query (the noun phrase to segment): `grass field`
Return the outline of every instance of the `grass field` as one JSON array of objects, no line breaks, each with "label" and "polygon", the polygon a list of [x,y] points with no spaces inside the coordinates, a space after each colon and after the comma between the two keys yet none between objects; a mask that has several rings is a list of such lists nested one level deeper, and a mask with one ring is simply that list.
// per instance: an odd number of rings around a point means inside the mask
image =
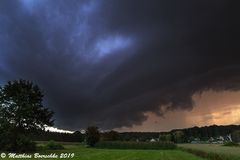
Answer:
[{"label": "grass field", "polygon": [[[77,143],[62,143],[65,149],[61,150],[49,150],[39,151],[40,154],[48,155],[54,153],[59,156],[63,153],[70,156],[73,152],[75,157],[71,158],[61,158],[63,159],[67,159],[90,160],[207,160],[205,159],[214,160],[240,160],[240,147],[228,147],[220,145],[212,144],[179,144],[178,147],[184,149],[161,150],[162,149],[156,150],[144,150],[136,149],[138,150],[130,149],[103,149],[89,148],[81,144]],[[47,142],[38,142],[38,145],[43,145]],[[14,159],[12,158],[7,158],[8,156],[3,159]],[[200,158],[204,156],[206,158]],[[31,159],[36,159],[35,157]],[[17,158],[20,159],[22,158]]]},{"label": "grass field", "polygon": [[203,160],[203,159],[188,153],[178,150],[122,150],[116,149],[91,149],[83,148],[79,150],[77,151],[79,151],[76,159],[85,160]]},{"label": "grass field", "polygon": [[[211,157],[213,158],[211,159],[221,160],[240,160],[240,147],[231,147],[223,146],[219,144],[179,144],[178,146],[183,148],[186,149],[190,149],[188,150],[192,153],[201,154],[199,155],[206,153],[204,157],[208,156]],[[212,158],[208,158],[210,159]],[[199,151],[201,152],[198,152]]]},{"label": "grass field", "polygon": [[68,159],[89,160],[205,160],[192,154],[179,150],[135,150],[127,149],[129,150],[111,149],[102,149],[88,148],[80,144],[73,143],[75,144],[68,143],[64,143],[65,150],[58,150],[52,151],[48,150],[43,153],[46,154],[55,153],[59,155],[61,153],[73,153],[75,154],[74,158],[70,158]]}]

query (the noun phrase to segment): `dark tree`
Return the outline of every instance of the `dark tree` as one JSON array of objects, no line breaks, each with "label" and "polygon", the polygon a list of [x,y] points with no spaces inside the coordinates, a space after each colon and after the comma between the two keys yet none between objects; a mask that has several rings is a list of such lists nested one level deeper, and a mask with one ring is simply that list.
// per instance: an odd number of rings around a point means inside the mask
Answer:
[{"label": "dark tree", "polygon": [[1,89],[0,96],[0,110],[2,113],[0,119],[4,119],[10,124],[14,127],[20,130],[37,129],[41,128],[42,129],[43,129],[45,124],[46,125],[52,126],[53,125],[53,121],[51,119],[53,115],[53,112],[46,108],[44,108],[42,103],[43,99],[43,95],[41,91],[37,85],[33,85],[33,83],[29,81],[22,80],[18,80],[18,81],[9,82]]},{"label": "dark tree", "polygon": [[100,139],[100,132],[99,132],[97,127],[93,126],[89,127],[88,126],[86,133],[86,141],[89,146],[93,147]]},{"label": "dark tree", "polygon": [[176,143],[183,143],[184,141],[184,132],[179,130],[180,131],[175,131],[173,134],[173,141]]},{"label": "dark tree", "polygon": [[237,130],[233,132],[232,135],[232,140],[235,142],[239,143],[240,141],[240,130]]},{"label": "dark tree", "polygon": [[[53,116],[53,112],[43,106],[42,102],[43,100],[43,95],[41,91],[37,85],[33,85],[33,83],[29,81],[23,80],[16,80],[8,82],[4,87],[0,88],[0,125],[1,135],[5,135],[5,140],[9,138],[8,146],[11,145],[15,147],[14,149],[8,149],[11,150],[18,150],[18,148],[22,148],[21,146],[22,144],[27,145],[29,141],[27,140],[28,138],[26,135],[27,132],[38,129],[44,129],[45,124],[49,126],[53,125],[53,120],[51,120],[52,116]],[[4,145],[3,140],[1,140],[0,144]]]},{"label": "dark tree", "polygon": [[102,140],[107,141],[115,141],[120,140],[120,136],[119,133],[113,130],[111,130],[111,131],[103,133],[102,134]]},{"label": "dark tree", "polygon": [[84,136],[80,131],[76,131],[72,134],[75,141],[82,142],[84,141]]}]

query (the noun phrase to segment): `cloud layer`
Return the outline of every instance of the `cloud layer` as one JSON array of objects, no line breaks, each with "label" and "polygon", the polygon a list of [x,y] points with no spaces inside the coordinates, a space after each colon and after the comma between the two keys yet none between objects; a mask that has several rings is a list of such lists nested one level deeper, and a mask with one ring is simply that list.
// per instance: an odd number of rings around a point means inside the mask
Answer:
[{"label": "cloud layer", "polygon": [[234,91],[240,89],[240,47],[239,43],[240,29],[238,2],[224,0],[206,1],[182,1],[172,0],[167,2],[158,0],[146,1],[142,0],[136,1],[121,0],[112,2],[108,0],[73,1],[62,0],[42,1],[26,0],[17,1],[3,0],[0,3],[0,78],[2,82],[18,78],[30,79],[41,86],[45,93],[47,105],[55,111],[56,126],[74,129],[84,128],[89,125],[97,125],[104,129],[123,127],[130,127],[141,123],[147,119],[145,112],[153,112],[160,116],[166,112],[177,109],[190,110],[194,105],[191,95],[210,89],[220,91],[227,90]]}]

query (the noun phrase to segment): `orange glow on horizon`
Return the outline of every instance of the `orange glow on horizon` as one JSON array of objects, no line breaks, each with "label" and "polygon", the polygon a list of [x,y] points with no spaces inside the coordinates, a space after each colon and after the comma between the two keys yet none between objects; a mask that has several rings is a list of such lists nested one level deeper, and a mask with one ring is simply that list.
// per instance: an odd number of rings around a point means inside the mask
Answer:
[{"label": "orange glow on horizon", "polygon": [[215,124],[217,125],[221,125],[240,124],[240,92],[231,92],[227,91],[221,92],[208,91],[200,95],[197,94],[193,96],[193,100],[195,101],[195,105],[192,110],[188,111],[189,110],[180,110],[170,111],[165,114],[164,117],[160,117],[155,114],[151,112],[144,113],[148,116],[148,119],[140,125],[135,125],[131,128],[127,128],[125,127],[116,129],[119,131],[157,131],[155,132],[162,131],[167,131],[178,128],[186,128],[196,126],[207,126]]}]

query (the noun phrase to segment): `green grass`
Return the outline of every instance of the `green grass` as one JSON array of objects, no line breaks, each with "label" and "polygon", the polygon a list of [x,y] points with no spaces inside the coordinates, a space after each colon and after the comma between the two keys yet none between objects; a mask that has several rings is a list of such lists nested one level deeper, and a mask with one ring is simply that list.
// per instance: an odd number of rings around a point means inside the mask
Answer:
[{"label": "green grass", "polygon": [[96,148],[105,149],[175,149],[178,147],[172,142],[144,142],[126,141],[101,141],[103,142],[98,142],[95,146]]},{"label": "green grass", "polygon": [[[73,153],[76,155],[71,159],[86,160],[204,160],[204,159],[183,151],[175,149],[173,150],[143,150],[123,149],[125,150],[117,149],[104,149],[88,148],[85,146],[81,144],[73,143],[63,143],[65,150],[50,150],[44,151],[44,154],[55,153],[59,155],[61,153]],[[5,160],[7,159],[6,157]]]},{"label": "green grass", "polygon": [[205,157],[209,159],[220,160],[240,160],[240,147],[232,147],[224,146],[220,144],[179,144],[178,146],[184,149],[185,150],[200,156]]},{"label": "green grass", "polygon": [[133,150],[107,149],[88,149],[84,148],[81,150],[82,154],[77,157],[77,159],[84,160],[203,160],[203,159],[188,153],[178,150]]},{"label": "green grass", "polygon": [[240,145],[238,143],[232,142],[228,142],[224,144],[223,145],[223,146],[234,147],[240,147]]}]

